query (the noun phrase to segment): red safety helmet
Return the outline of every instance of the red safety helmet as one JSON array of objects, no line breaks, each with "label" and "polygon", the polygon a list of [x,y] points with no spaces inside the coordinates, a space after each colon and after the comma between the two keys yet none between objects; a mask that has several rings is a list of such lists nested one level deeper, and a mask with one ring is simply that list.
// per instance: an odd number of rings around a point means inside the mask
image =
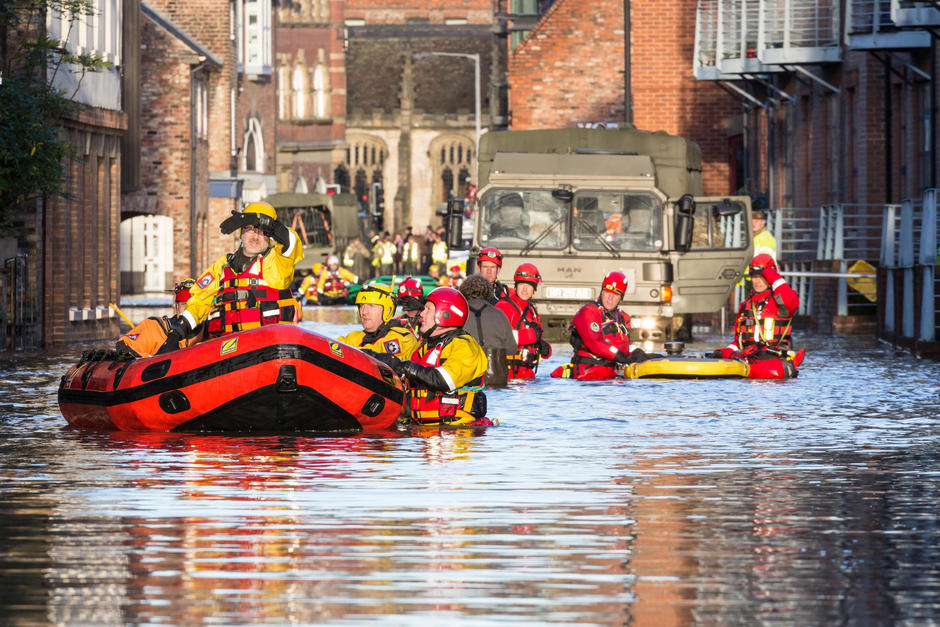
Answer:
[{"label": "red safety helmet", "polygon": [[397,286],[397,295],[400,300],[403,297],[410,297],[418,299],[423,299],[423,288],[420,280],[412,276],[409,276]]},{"label": "red safety helmet", "polygon": [[468,320],[469,306],[465,297],[456,289],[449,287],[438,287],[428,294],[426,301],[435,304],[435,312],[434,323],[440,327],[461,327]]},{"label": "red safety helmet", "polygon": [[496,247],[488,247],[481,250],[477,262],[478,264],[484,261],[489,261],[495,263],[498,268],[502,268],[502,254]]},{"label": "red safety helmet", "polygon": [[602,291],[608,291],[623,297],[628,285],[626,276],[621,271],[612,271],[606,275],[602,283]]},{"label": "red safety helmet", "polygon": [[524,282],[525,283],[529,283],[536,287],[542,282],[542,278],[536,266],[531,263],[522,263],[516,270],[513,278],[516,283]]},{"label": "red safety helmet", "polygon": [[764,253],[762,253],[755,256],[751,261],[749,267],[749,273],[751,276],[758,275],[762,275],[763,271],[768,268],[775,270],[778,270],[775,261],[771,255]]}]

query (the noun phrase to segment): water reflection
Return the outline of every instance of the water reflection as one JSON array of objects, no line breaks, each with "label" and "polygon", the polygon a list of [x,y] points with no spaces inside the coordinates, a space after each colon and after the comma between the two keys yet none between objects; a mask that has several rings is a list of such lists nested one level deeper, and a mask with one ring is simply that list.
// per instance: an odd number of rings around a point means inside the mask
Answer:
[{"label": "water reflection", "polygon": [[[546,374],[568,355],[561,346],[536,380],[487,393],[501,427],[463,433],[437,429],[335,438],[86,433],[66,429],[55,404],[55,387],[73,355],[33,356],[6,364],[0,394],[5,439],[0,441],[0,621],[6,624],[215,623],[527,623],[568,622],[609,625],[931,623],[940,615],[937,446],[940,369],[863,339],[804,338],[812,350],[799,378],[791,381],[624,381],[597,385],[551,380]],[[304,322],[334,336],[351,327],[347,320]]]}]

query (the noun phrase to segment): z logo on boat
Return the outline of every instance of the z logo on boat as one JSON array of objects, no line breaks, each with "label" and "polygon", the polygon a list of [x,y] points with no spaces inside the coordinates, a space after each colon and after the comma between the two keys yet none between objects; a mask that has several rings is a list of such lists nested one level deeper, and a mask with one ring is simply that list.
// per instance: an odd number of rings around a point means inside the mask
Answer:
[{"label": "z logo on boat", "polygon": [[335,355],[339,357],[343,356],[342,348],[339,342],[330,342],[329,345],[330,351]]},{"label": "z logo on boat", "polygon": [[235,352],[237,350],[237,346],[238,338],[227,339],[229,340],[224,340],[221,346],[220,355],[224,355]]}]

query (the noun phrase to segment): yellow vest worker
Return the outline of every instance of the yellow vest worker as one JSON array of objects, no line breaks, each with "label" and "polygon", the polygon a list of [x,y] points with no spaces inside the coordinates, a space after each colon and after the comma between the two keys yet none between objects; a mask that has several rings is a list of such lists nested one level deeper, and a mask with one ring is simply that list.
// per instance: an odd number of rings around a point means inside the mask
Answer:
[{"label": "yellow vest worker", "polygon": [[409,360],[417,345],[417,338],[407,329],[401,326],[394,319],[395,304],[389,287],[381,284],[374,284],[363,288],[357,293],[355,302],[359,309],[360,320],[364,330],[358,330],[338,338],[339,341],[361,349],[365,349],[381,354],[388,354],[403,360]]}]

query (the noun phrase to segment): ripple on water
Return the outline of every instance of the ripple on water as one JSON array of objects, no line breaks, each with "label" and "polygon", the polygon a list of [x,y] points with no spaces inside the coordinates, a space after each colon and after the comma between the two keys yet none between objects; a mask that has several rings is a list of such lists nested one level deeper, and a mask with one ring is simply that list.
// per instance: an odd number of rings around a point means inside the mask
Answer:
[{"label": "ripple on water", "polygon": [[[938,363],[924,363],[870,339],[799,337],[809,353],[798,379],[787,381],[622,381],[582,384],[546,376],[569,355],[561,344],[535,380],[487,392],[490,406],[502,425],[479,434],[439,433],[425,436],[316,438],[87,433],[65,429],[54,399],[58,380],[75,355],[20,356],[3,367],[0,414],[6,437],[0,440],[0,525],[0,596],[18,601],[0,608],[2,622],[125,623],[416,623],[515,624],[557,622],[628,624],[669,616],[672,623],[932,623],[940,614],[940,535],[935,513],[938,491]],[[305,323],[334,337],[351,329],[347,316]],[[704,338],[694,349],[720,345],[721,338]]]}]

